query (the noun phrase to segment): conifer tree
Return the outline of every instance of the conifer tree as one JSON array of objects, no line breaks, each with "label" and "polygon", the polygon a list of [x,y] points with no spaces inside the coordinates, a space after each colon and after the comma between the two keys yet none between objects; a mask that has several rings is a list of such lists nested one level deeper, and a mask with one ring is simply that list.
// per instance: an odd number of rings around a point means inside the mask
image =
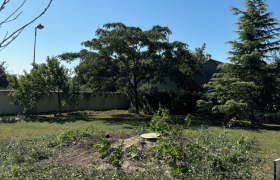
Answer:
[{"label": "conifer tree", "polygon": [[217,104],[213,105],[212,102],[198,101],[198,106],[202,108],[210,108],[213,113],[223,115],[224,118],[231,118],[235,117],[250,118],[251,124],[255,124],[257,115],[257,121],[268,115],[275,115],[276,111],[275,93],[277,92],[278,82],[274,76],[276,70],[269,65],[269,57],[270,53],[280,50],[280,45],[279,34],[280,29],[278,20],[272,17],[273,13],[267,13],[267,4],[265,4],[265,0],[246,0],[243,4],[246,10],[242,11],[235,7],[230,6],[229,10],[233,12],[233,15],[241,15],[235,24],[238,27],[236,32],[238,36],[237,40],[226,42],[233,48],[227,53],[232,56],[228,57],[230,64],[226,63],[219,66],[222,70],[221,73],[217,73],[205,87],[208,87],[209,98],[213,98],[217,99]]}]

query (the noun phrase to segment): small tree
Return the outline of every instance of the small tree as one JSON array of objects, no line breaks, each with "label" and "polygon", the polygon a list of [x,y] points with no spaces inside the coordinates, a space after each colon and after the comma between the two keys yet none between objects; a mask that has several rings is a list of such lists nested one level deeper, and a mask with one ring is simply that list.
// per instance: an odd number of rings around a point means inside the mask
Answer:
[{"label": "small tree", "polygon": [[81,93],[80,92],[80,88],[81,88],[79,83],[75,77],[73,78],[69,78],[68,81],[67,85],[63,87],[62,91],[66,94],[66,98],[63,102],[62,100],[63,107],[65,105],[69,107],[68,110],[73,107],[77,105],[78,105],[78,100],[82,98],[83,97]]},{"label": "small tree", "polygon": [[13,105],[21,105],[25,107],[23,113],[26,113],[34,109],[36,106],[37,101],[45,99],[48,95],[51,90],[57,95],[58,99],[58,110],[61,115],[61,91],[65,92],[66,96],[65,104],[71,105],[75,104],[80,97],[79,86],[76,82],[73,81],[69,78],[68,69],[61,65],[57,58],[52,57],[52,58],[47,57],[47,64],[44,63],[39,65],[33,63],[33,68],[29,74],[25,71],[25,75],[21,75],[18,79],[15,75],[13,75],[7,79],[10,83],[10,86],[16,90],[12,93],[9,94],[14,97],[15,101],[10,104]]},{"label": "small tree", "polygon": [[47,66],[48,70],[46,74],[47,88],[51,91],[52,91],[57,94],[58,100],[59,114],[61,114],[61,93],[64,88],[64,90],[68,89],[69,85],[68,74],[68,69],[61,65],[57,58],[52,57],[52,58],[47,57]]},{"label": "small tree", "polygon": [[192,82],[192,74],[183,73],[180,69],[186,69],[190,72],[196,66],[198,61],[193,60],[191,52],[185,48],[188,46],[184,43],[176,41],[172,43],[167,42],[167,35],[172,33],[167,27],[155,26],[151,29],[143,32],[139,27],[130,27],[120,23],[109,23],[96,30],[96,34],[97,38],[82,43],[86,48],[90,48],[91,51],[84,49],[77,53],[65,53],[59,56],[62,60],[71,61],[80,57],[80,63],[75,69],[80,81],[93,88],[95,93],[100,93],[115,90],[117,89],[128,94],[131,101],[135,100],[136,114],[139,114],[138,93],[138,86],[145,83],[155,83],[159,81],[165,83],[164,77],[167,77],[181,88],[188,88]]},{"label": "small tree", "polygon": [[257,115],[258,119],[270,115],[275,115],[277,112],[278,102],[275,101],[275,95],[279,86],[279,81],[274,77],[275,73],[275,68],[273,68],[266,62],[269,62],[269,58],[268,53],[280,50],[280,40],[275,40],[279,35],[280,28],[276,26],[279,25],[276,18],[272,18],[272,13],[267,13],[267,5],[264,0],[245,0],[244,5],[246,11],[242,11],[234,7],[230,7],[230,10],[233,11],[233,15],[237,15],[241,14],[236,24],[238,29],[236,32],[239,36],[237,40],[227,42],[226,44],[230,44],[232,46],[232,50],[227,53],[232,56],[228,58],[232,64],[228,64],[226,63],[219,66],[222,70],[222,72],[215,75],[208,84],[204,85],[209,89],[209,97],[214,98],[218,100],[218,104],[210,106],[208,105],[210,104],[203,101],[198,101],[199,107],[206,106],[211,109],[212,112],[225,115],[224,117],[229,118],[241,116],[246,118],[246,116],[250,118],[251,123],[255,124]]},{"label": "small tree", "polygon": [[14,100],[11,104],[12,106],[17,105],[22,105],[24,108],[23,113],[27,113],[34,109],[35,109],[37,101],[39,101],[45,99],[48,95],[49,94],[48,85],[46,81],[46,76],[48,68],[47,68],[45,64],[40,65],[34,64],[33,65],[33,69],[28,74],[25,70],[23,75],[21,75],[18,77],[15,75],[8,76],[9,86],[15,90],[15,91],[9,94],[11,96],[15,99]]}]

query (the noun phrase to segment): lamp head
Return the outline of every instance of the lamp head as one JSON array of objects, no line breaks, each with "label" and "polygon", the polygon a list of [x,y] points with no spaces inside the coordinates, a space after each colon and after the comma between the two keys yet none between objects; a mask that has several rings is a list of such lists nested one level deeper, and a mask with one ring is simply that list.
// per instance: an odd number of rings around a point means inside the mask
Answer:
[{"label": "lamp head", "polygon": [[44,25],[43,27],[40,23],[37,27],[39,29],[43,29],[44,27]]}]

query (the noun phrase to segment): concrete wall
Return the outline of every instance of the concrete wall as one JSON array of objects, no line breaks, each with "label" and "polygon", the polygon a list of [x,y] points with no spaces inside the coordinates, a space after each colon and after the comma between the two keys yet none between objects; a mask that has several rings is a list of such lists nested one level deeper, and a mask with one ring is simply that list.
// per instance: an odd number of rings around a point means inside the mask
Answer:
[{"label": "concrete wall", "polygon": [[[122,109],[126,109],[128,108],[130,104],[130,100],[128,100],[126,95],[125,94],[115,93],[107,93],[107,97],[105,97],[104,93],[102,96],[98,96],[94,97],[91,93],[83,92],[83,98],[78,101],[79,105],[71,108],[71,110],[99,110]],[[13,100],[12,96],[8,96],[9,93],[14,91],[0,90],[0,115],[13,114],[18,114],[18,113],[23,111],[23,107],[21,106],[11,106],[10,104]],[[37,102],[37,106],[36,107],[32,112],[33,113],[46,113],[56,111],[58,111],[58,100],[57,96],[54,92],[50,92],[49,96],[43,101],[41,101]],[[69,110],[67,106],[62,106],[60,110],[65,111]],[[65,94],[62,94],[62,100],[64,96],[65,98]]]}]

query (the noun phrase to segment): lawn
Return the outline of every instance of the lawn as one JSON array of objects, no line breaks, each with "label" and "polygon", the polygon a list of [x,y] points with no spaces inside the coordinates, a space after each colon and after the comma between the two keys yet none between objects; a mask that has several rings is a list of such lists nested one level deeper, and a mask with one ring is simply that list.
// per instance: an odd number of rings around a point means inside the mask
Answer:
[{"label": "lawn", "polygon": [[10,123],[0,124],[0,139],[10,138],[13,139],[18,138],[23,139],[53,134],[58,134],[70,129],[78,129],[86,126],[90,123],[97,128],[102,129],[108,131],[119,131],[130,132],[137,127],[142,125],[147,127],[152,116],[140,115],[135,115],[126,111],[118,110],[120,111],[113,110],[111,111],[98,111],[78,112],[74,114],[69,115],[63,114],[59,117],[53,117],[53,115],[40,115],[32,117],[26,120],[15,123]]},{"label": "lawn", "polygon": [[[149,131],[149,124],[152,116],[148,115],[136,115],[123,110],[113,110],[111,111],[95,111],[79,112],[69,115],[63,114],[59,117],[53,117],[53,115],[40,115],[30,118],[25,121],[20,121],[16,123],[0,123],[0,140],[11,139],[30,139],[36,137],[62,133],[71,129],[80,129],[89,125],[90,124],[96,128],[102,130],[107,133],[136,134],[142,126],[142,132]],[[192,117],[190,128],[194,134],[198,132],[201,126],[208,127],[208,130],[213,134],[217,135],[221,134],[226,136],[230,140],[236,141],[243,135],[249,139],[255,138],[259,142],[257,147],[252,151],[264,160],[260,164],[264,170],[256,173],[261,173],[260,176],[268,179],[272,178],[273,172],[273,160],[279,158],[280,152],[278,139],[280,127],[279,125],[271,124],[265,124],[258,127],[252,127],[248,122],[235,123],[230,127],[224,127],[221,122],[211,121],[204,117]],[[182,123],[185,116],[177,116],[177,120],[174,124],[178,123],[178,124]]]}]

